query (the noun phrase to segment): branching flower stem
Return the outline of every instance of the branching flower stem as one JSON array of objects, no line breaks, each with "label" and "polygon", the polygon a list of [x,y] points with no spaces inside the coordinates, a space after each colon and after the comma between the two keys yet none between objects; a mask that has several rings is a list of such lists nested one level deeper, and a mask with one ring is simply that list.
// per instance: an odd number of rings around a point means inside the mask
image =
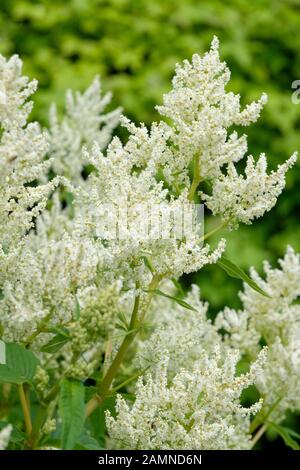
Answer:
[{"label": "branching flower stem", "polygon": [[252,443],[251,448],[253,448],[266,431],[268,426],[268,424],[266,423],[262,425],[254,436],[252,440]]},{"label": "branching flower stem", "polygon": [[[154,293],[150,292],[145,304],[143,305],[142,312],[140,312],[140,306],[141,300],[140,295],[136,296],[129,326],[129,332],[124,338],[122,343],[115,357],[107,371],[101,383],[97,394],[88,401],[86,408],[86,417],[90,416],[94,412],[98,405],[102,403],[105,398],[109,393],[111,385],[120,367],[129,348],[136,336],[141,326],[146,313],[149,307]],[[152,291],[157,287],[163,276],[154,276],[149,286],[149,291]],[[138,284],[136,288],[140,288]]]}]

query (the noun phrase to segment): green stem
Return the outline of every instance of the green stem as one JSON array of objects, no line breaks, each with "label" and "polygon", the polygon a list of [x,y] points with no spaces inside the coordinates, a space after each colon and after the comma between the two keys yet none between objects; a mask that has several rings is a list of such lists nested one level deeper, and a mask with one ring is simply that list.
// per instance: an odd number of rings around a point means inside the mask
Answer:
[{"label": "green stem", "polygon": [[136,326],[137,328],[138,313],[140,301],[140,296],[138,295],[135,299],[134,306],[129,327],[129,332],[125,337],[120,347],[102,382],[100,386],[99,393],[101,397],[105,397],[109,390],[113,380],[125,356],[127,351],[133,340],[136,335],[137,331]]},{"label": "green stem", "polygon": [[268,425],[267,423],[266,423],[262,425],[254,436],[252,440],[252,443],[251,448],[253,448],[255,446],[259,439],[260,439],[267,429]]},{"label": "green stem", "polygon": [[[143,305],[143,310],[139,319],[140,296],[136,296],[129,326],[129,332],[125,337],[116,355],[106,373],[100,385],[98,393],[93,397],[90,400],[87,404],[86,411],[86,417],[93,413],[97,406],[102,403],[106,396],[109,394],[111,385],[123,361],[128,350],[139,330],[149,306],[153,296],[153,293],[151,292],[145,305]],[[149,286],[149,291],[154,290],[163,276],[154,276]]]},{"label": "green stem", "polygon": [[205,240],[223,228],[226,227],[227,224],[224,222],[221,223],[213,229],[212,230],[208,232],[202,237],[203,241]]},{"label": "green stem", "polygon": [[47,409],[45,406],[41,406],[38,411],[36,418],[35,418],[30,438],[31,446],[32,449],[34,449],[39,440],[41,436],[42,427],[44,423],[47,413]]},{"label": "green stem", "polygon": [[25,426],[26,432],[28,438],[31,436],[32,428],[31,418],[28,403],[25,394],[23,384],[19,384],[18,387],[20,401],[23,413]]}]

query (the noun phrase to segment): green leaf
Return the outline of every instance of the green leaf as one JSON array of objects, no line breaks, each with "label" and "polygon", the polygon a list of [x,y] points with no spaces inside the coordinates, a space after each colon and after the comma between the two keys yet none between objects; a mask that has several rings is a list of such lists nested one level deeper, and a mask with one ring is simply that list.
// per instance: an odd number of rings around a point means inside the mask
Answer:
[{"label": "green leaf", "polygon": [[147,366],[146,368],[137,372],[131,376],[130,376],[125,380],[119,384],[118,384],[112,389],[112,393],[114,393],[116,392],[130,383],[134,380],[143,375],[150,367],[151,366]]},{"label": "green leaf", "polygon": [[183,296],[185,295],[184,291],[180,283],[177,279],[173,278],[171,278],[171,280],[174,285],[178,291],[179,294]]},{"label": "green leaf", "polygon": [[158,289],[153,289],[155,290],[147,290],[147,292],[151,292],[157,295],[159,295],[170,299],[174,301],[180,305],[181,306],[189,310],[191,310],[197,312],[197,310],[192,306],[183,300],[177,297],[172,296],[165,293]]},{"label": "green leaf", "polygon": [[14,343],[7,343],[1,340],[0,341],[1,354],[0,367],[0,382],[5,383],[5,382],[17,384],[21,384],[27,382],[32,382],[39,362],[36,356],[30,351],[18,344]]},{"label": "green leaf", "polygon": [[103,449],[97,440],[88,434],[87,433],[83,433],[79,438],[76,443],[76,448],[80,450],[82,449],[85,450],[103,450]]},{"label": "green leaf", "polygon": [[152,274],[154,271],[154,269],[150,259],[146,256],[143,257],[144,261],[144,262],[146,266]]},{"label": "green leaf", "polygon": [[250,426],[250,433],[253,433],[257,428],[260,424],[262,424],[267,421],[273,412],[282,400],[282,397],[278,397],[278,398],[268,410],[269,411],[265,412],[262,409],[255,417]]},{"label": "green leaf", "polygon": [[300,450],[300,445],[292,438],[295,437],[300,437],[297,433],[290,429],[286,427],[277,424],[273,422],[268,422],[269,425],[273,427],[276,432],[281,436],[284,441],[285,445],[293,449],[294,450]]},{"label": "green leaf", "polygon": [[69,337],[69,332],[67,328],[63,327],[56,326],[52,326],[44,331],[55,334],[59,334],[66,337]]},{"label": "green leaf", "polygon": [[222,256],[217,262],[217,263],[229,276],[234,278],[243,280],[246,283],[253,289],[262,295],[266,297],[271,298],[265,291],[258,286],[256,282],[251,279],[241,268],[237,266],[229,260],[225,258]]},{"label": "green leaf", "polygon": [[71,338],[65,335],[58,333],[60,334],[55,335],[48,343],[41,348],[41,351],[44,352],[53,354],[60,350],[64,345],[65,344],[70,341]]},{"label": "green leaf", "polygon": [[84,386],[82,382],[72,379],[64,379],[61,384],[59,398],[59,413],[62,421],[61,438],[61,445],[63,449],[68,450],[73,449],[77,440],[81,434],[83,429],[85,414],[85,408],[84,397],[85,395]]},{"label": "green leaf", "polygon": [[127,332],[129,329],[129,324],[124,313],[121,311],[120,311],[117,316],[118,321],[116,324],[117,328],[121,329],[122,330]]},{"label": "green leaf", "polygon": [[116,415],[115,409],[116,401],[116,394],[112,394],[104,399],[102,403],[89,418],[89,422],[91,427],[92,433],[96,438],[104,449],[105,444],[106,426],[105,413],[108,409],[114,418]]}]

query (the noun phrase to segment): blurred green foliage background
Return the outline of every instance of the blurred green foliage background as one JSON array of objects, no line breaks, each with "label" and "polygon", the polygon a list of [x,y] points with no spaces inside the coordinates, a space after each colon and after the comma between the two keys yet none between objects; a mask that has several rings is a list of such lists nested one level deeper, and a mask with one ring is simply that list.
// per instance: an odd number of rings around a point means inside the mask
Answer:
[{"label": "blurred green foliage background", "polygon": [[[221,54],[232,70],[231,88],[241,94],[243,103],[258,98],[263,90],[269,94],[269,102],[259,122],[246,130],[249,135],[249,151],[255,155],[262,151],[267,153],[272,168],[285,159],[295,150],[299,149],[300,105],[292,104],[292,82],[300,78],[300,0],[226,0],[101,0],[0,0],[0,52],[6,56],[17,53],[22,57],[26,74],[39,80],[40,88],[35,97],[36,106],[32,116],[46,124],[49,105],[54,100],[62,107],[66,88],[83,89],[88,86],[95,74],[102,75],[104,90],[110,89],[114,92],[113,106],[121,105],[128,116],[136,122],[143,121],[148,124],[158,118],[153,106],[161,102],[162,94],[169,89],[175,63],[197,52],[202,53],[208,48],[213,35],[217,34],[221,42]],[[228,236],[227,256],[246,270],[251,264],[260,269],[262,259],[273,261],[283,254],[288,243],[300,251],[300,226],[298,222],[300,203],[300,164],[289,173],[286,192],[281,196],[277,207],[251,227],[244,227]],[[222,307],[225,303],[235,307],[239,303],[236,293],[241,286],[239,282],[229,279],[215,267],[210,267],[185,279],[187,286],[192,280],[200,283],[203,296],[211,302],[213,311]]]}]

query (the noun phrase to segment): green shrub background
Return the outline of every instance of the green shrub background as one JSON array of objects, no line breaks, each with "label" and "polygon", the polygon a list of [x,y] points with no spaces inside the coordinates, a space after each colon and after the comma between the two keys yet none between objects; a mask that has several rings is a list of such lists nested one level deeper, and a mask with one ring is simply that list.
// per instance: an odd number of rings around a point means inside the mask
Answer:
[{"label": "green shrub background", "polygon": [[[292,104],[292,82],[300,78],[300,0],[226,0],[89,0],[0,0],[0,52],[7,56],[17,52],[23,59],[25,73],[39,80],[40,86],[35,98],[35,107],[32,117],[46,124],[50,101],[56,101],[62,110],[66,88],[83,89],[88,86],[95,74],[101,74],[104,90],[113,90],[113,106],[121,105],[128,116],[136,122],[143,121],[147,124],[158,118],[154,105],[162,102],[162,94],[170,89],[170,82],[176,62],[207,50],[214,33],[220,38],[222,55],[232,70],[231,89],[240,93],[244,103],[259,97],[262,91],[268,92],[269,101],[259,121],[246,131],[249,136],[249,151],[256,156],[263,151],[268,154],[271,169],[284,160],[295,150],[299,150],[300,105]],[[237,232],[228,234],[227,256],[246,270],[252,265],[260,269],[263,258],[273,262],[284,253],[287,243],[300,251],[300,226],[298,222],[300,203],[300,172],[299,163],[289,173],[286,192],[281,196],[275,209],[250,227],[243,227]],[[237,306],[239,301],[236,294],[242,283],[227,278],[217,267],[209,267],[184,279],[186,287],[193,281],[200,283],[203,297],[211,302],[212,312],[226,305]]]}]

